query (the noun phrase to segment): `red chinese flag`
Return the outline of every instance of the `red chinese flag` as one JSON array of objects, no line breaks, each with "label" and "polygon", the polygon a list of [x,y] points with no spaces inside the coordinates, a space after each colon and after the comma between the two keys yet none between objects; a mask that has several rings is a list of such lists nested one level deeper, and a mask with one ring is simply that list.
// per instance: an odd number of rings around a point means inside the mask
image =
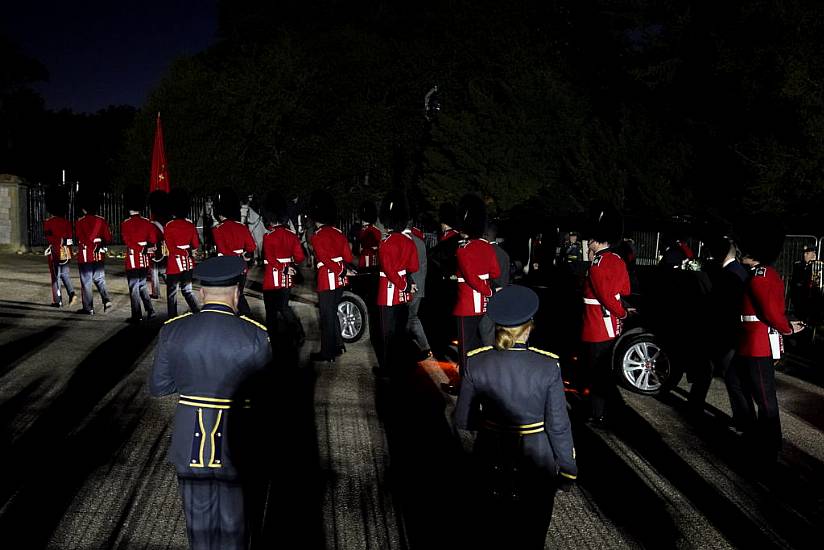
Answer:
[{"label": "red chinese flag", "polygon": [[170,189],[169,176],[165,155],[164,144],[160,113],[158,113],[157,117],[154,143],[153,147],[150,186],[150,192],[158,190],[163,191],[168,193]]}]

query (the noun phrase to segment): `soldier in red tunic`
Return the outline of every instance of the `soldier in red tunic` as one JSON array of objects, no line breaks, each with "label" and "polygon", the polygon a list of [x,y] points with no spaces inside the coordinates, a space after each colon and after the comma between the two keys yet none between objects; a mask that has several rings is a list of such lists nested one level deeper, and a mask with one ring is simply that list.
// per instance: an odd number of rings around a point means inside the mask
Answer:
[{"label": "soldier in red tunic", "polygon": [[171,218],[171,209],[169,193],[160,190],[156,190],[149,194],[150,220],[156,228],[156,236],[154,241],[156,245],[154,254],[150,255],[149,278],[149,285],[150,297],[153,299],[159,299],[160,295],[160,280],[161,274],[165,275],[168,258],[163,252],[169,249],[162,244],[164,240],[165,225]]},{"label": "soldier in red tunic", "polygon": [[411,237],[403,232],[408,222],[408,210],[405,197],[402,192],[389,192],[381,204],[381,221],[388,231],[387,236],[381,241],[378,253],[380,269],[377,296],[378,316],[376,329],[371,331],[373,344],[378,360],[377,374],[386,376],[397,369],[407,347],[405,339],[408,316],[408,305],[416,289],[411,277],[419,268],[417,248]]},{"label": "soldier in red tunic", "polygon": [[177,317],[177,293],[181,292],[192,313],[197,313],[200,307],[192,291],[192,278],[195,261],[193,257],[194,252],[200,247],[200,240],[194,223],[187,217],[190,207],[188,194],[182,189],[173,189],[168,196],[174,219],[166,223],[164,230],[164,238],[168,253],[166,271],[167,301],[167,311],[169,318]]},{"label": "soldier in red tunic", "polygon": [[145,205],[145,197],[142,191],[134,186],[126,189],[124,196],[125,205],[128,210],[129,217],[121,223],[121,236],[126,247],[125,270],[130,295],[131,315],[126,322],[137,323],[143,320],[141,301],[148,319],[155,317],[155,312],[149,294],[147,286],[147,279],[150,261],[149,255],[154,253],[158,234],[157,229],[151,221],[140,214]]},{"label": "soldier in red tunic", "polygon": [[770,264],[776,260],[782,249],[784,237],[777,220],[765,217],[751,219],[749,227],[744,228],[739,242],[743,255],[742,261],[750,270],[750,277],[746,285],[741,308],[742,327],[736,356],[726,377],[733,415],[740,423],[739,427],[755,446],[756,458],[768,463],[774,463],[781,448],[782,437],[775,383],[774,361],[780,358],[783,350],[782,336],[793,334],[803,329],[804,325],[799,321],[789,322],[785,314],[784,285],[780,275]]},{"label": "soldier in red tunic", "polygon": [[591,262],[583,288],[584,314],[581,340],[582,348],[580,370],[582,391],[589,387],[591,392],[592,422],[603,425],[607,414],[621,403],[621,397],[612,376],[611,353],[615,338],[621,333],[621,322],[628,313],[620,298],[630,294],[629,278],[626,266],[620,256],[612,251],[610,246],[620,241],[623,229],[623,223],[619,213],[612,208],[605,205],[596,208],[596,221],[592,229],[588,248]]},{"label": "soldier in red tunic", "polygon": [[68,263],[71,257],[70,247],[73,243],[73,231],[71,222],[66,218],[67,200],[65,192],[53,190],[47,195],[46,206],[51,216],[44,221],[44,232],[48,245],[45,251],[50,271],[52,291],[52,307],[62,307],[64,303],[60,287],[62,283],[68,295],[69,305],[76,305],[77,299],[71,281]]},{"label": "soldier in red tunic", "polygon": [[323,191],[316,191],[311,197],[311,217],[315,225],[316,230],[310,241],[317,264],[317,284],[321,337],[321,351],[310,353],[310,359],[314,361],[333,362],[344,350],[337,310],[343,292],[343,288],[346,284],[347,266],[353,259],[350,245],[344,234],[334,224],[336,217],[336,206],[332,196]]},{"label": "soldier in red tunic", "polygon": [[101,296],[105,312],[112,306],[106,287],[104,262],[106,255],[106,246],[113,240],[107,220],[96,214],[98,207],[98,198],[92,191],[81,192],[78,202],[84,215],[76,221],[75,230],[78,248],[76,256],[80,273],[81,285],[82,308],[77,312],[89,315],[94,315],[91,285],[93,281]]},{"label": "soldier in red tunic", "polygon": [[[483,200],[476,195],[468,194],[461,199],[458,209],[459,228],[466,237],[460,244],[456,253],[457,298],[451,314],[457,319],[459,350],[459,366],[461,374],[466,363],[466,353],[483,345],[481,330],[481,320],[486,313],[487,303],[493,292],[492,281],[500,276],[500,269],[496,253],[489,242],[481,238],[486,229],[486,209]],[[445,389],[450,393],[457,393],[457,387],[449,384]]]},{"label": "soldier in red tunic", "polygon": [[[305,254],[297,235],[289,226],[289,215],[287,201],[279,193],[271,192],[266,197],[264,213],[268,231],[263,238],[263,260],[264,264],[263,293],[266,312],[266,324],[273,346],[279,342],[279,335],[284,332],[292,342],[287,342],[295,348],[300,347],[305,337],[302,325],[298,317],[289,305],[290,289],[294,286],[293,277],[296,273],[295,267],[304,261]],[[285,323],[284,330],[279,330],[278,323],[280,317]]]},{"label": "soldier in red tunic", "polygon": [[378,248],[382,240],[383,235],[380,230],[374,225],[377,220],[377,209],[373,201],[365,201],[361,206],[361,211],[362,227],[358,234],[359,252],[358,268],[364,268],[377,267],[378,263]]},{"label": "soldier in red tunic", "polygon": [[[246,262],[250,261],[257,246],[247,226],[239,222],[240,216],[240,202],[235,192],[230,189],[224,189],[218,195],[216,207],[216,213],[220,223],[211,231],[219,257],[225,255],[229,256],[233,255],[242,257]],[[244,315],[251,315],[251,309],[245,297],[244,292],[247,275],[245,271],[239,284],[240,294],[238,305],[238,311]]]}]

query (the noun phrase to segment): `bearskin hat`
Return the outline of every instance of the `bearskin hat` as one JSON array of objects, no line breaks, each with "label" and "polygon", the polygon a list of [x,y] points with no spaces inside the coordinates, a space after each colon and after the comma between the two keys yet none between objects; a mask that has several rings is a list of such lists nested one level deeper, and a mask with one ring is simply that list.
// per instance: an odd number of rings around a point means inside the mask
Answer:
[{"label": "bearskin hat", "polygon": [[264,199],[263,210],[264,217],[271,223],[287,224],[289,220],[288,204],[285,198],[277,191],[268,191]]},{"label": "bearskin hat", "polygon": [[779,218],[775,216],[765,214],[751,216],[738,228],[739,244],[742,254],[764,264],[772,264],[777,260],[782,250],[784,241],[784,233],[783,226]]},{"label": "bearskin hat", "polygon": [[406,199],[403,193],[399,191],[390,191],[384,198],[381,205],[380,214],[381,223],[388,229],[396,231],[403,231],[406,227],[409,220],[409,214]]},{"label": "bearskin hat", "polygon": [[189,216],[190,208],[190,198],[188,193],[185,189],[176,187],[169,192],[167,199],[170,213],[176,218],[181,219],[185,219]]},{"label": "bearskin hat", "polygon": [[374,202],[370,200],[367,200],[362,202],[359,209],[360,219],[364,222],[371,224],[373,224],[377,221],[378,217],[378,211],[376,206]]},{"label": "bearskin hat", "polygon": [[153,219],[160,221],[162,223],[168,221],[172,213],[172,206],[170,202],[169,194],[161,190],[157,190],[150,193],[148,198],[149,206]]},{"label": "bearskin hat", "polygon": [[622,238],[624,229],[623,218],[618,210],[612,205],[608,203],[597,201],[591,207],[589,238],[602,243],[617,244]]},{"label": "bearskin hat", "polygon": [[239,221],[241,208],[238,196],[234,190],[230,188],[222,188],[218,193],[215,202],[215,214],[232,220]]},{"label": "bearskin hat", "polygon": [[99,194],[95,191],[91,189],[87,189],[82,191],[78,192],[77,199],[77,203],[80,207],[83,210],[89,214],[97,214],[99,208],[100,200]]},{"label": "bearskin hat", "polygon": [[453,228],[456,224],[457,215],[455,205],[451,203],[442,203],[439,208],[438,221]]},{"label": "bearskin hat", "polygon": [[335,224],[337,217],[337,210],[335,201],[331,194],[324,190],[317,190],[312,193],[310,200],[310,216],[314,222],[325,224]]},{"label": "bearskin hat", "polygon": [[68,209],[68,199],[67,194],[64,188],[56,187],[46,190],[45,203],[47,212],[55,216],[65,216]]},{"label": "bearskin hat", "polygon": [[145,206],[145,202],[146,196],[142,187],[135,185],[130,185],[125,188],[123,193],[124,207],[125,211],[135,211],[142,212]]},{"label": "bearskin hat", "polygon": [[482,237],[486,229],[487,217],[485,204],[479,196],[472,194],[466,194],[460,199],[457,210],[458,216],[457,224],[460,231],[471,238],[478,238]]}]

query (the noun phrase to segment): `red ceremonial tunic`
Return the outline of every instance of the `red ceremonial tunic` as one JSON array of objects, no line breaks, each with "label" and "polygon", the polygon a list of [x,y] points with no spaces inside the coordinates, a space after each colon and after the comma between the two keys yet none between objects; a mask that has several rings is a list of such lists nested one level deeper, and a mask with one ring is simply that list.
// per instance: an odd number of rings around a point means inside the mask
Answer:
[{"label": "red ceremonial tunic", "polygon": [[590,266],[583,290],[584,308],[584,316],[582,332],[582,341],[595,343],[612,340],[620,334],[621,325],[620,320],[626,316],[626,310],[620,300],[621,296],[630,295],[630,285],[628,273],[624,261],[618,254],[606,249],[597,253]]},{"label": "red ceremonial tunic", "polygon": [[380,230],[372,224],[366,224],[360,231],[358,235],[358,239],[361,251],[358,266],[361,267],[370,267],[378,265],[378,248],[382,240],[382,235]]},{"label": "red ceremonial tunic", "polygon": [[293,286],[292,278],[286,269],[292,264],[299,264],[306,258],[299,239],[293,231],[282,225],[275,225],[270,232],[264,235],[262,243],[265,268],[264,269],[263,290],[271,290],[289,288]]},{"label": "red ceremonial tunic", "polygon": [[785,314],[784,285],[780,275],[773,267],[759,265],[752,268],[752,275],[747,284],[747,290],[744,294],[741,313],[742,327],[737,352],[740,356],[753,357],[771,357],[779,359],[783,348],[782,335],[792,334],[792,328]]},{"label": "red ceremonial tunic", "polygon": [[488,299],[493,293],[490,284],[490,280],[500,277],[500,268],[495,251],[490,243],[483,239],[471,239],[461,244],[456,252],[458,285],[457,286],[457,300],[452,313],[456,316],[480,316],[486,313]]},{"label": "red ceremonial tunic", "polygon": [[70,221],[64,217],[56,216],[52,216],[44,221],[44,233],[50,248],[50,257],[52,261],[59,261],[60,257],[60,250],[63,245],[72,245],[72,226]]},{"label": "red ceremonial tunic", "polygon": [[417,248],[412,238],[402,233],[392,232],[381,242],[378,252],[379,264],[381,269],[378,286],[377,305],[382,306],[392,306],[408,302],[410,298],[410,288],[408,288],[408,275],[417,271],[419,267]]},{"label": "red ceremonial tunic", "polygon": [[157,244],[158,230],[156,226],[148,219],[135,213],[121,223],[121,236],[126,247],[125,267],[126,271],[149,267],[149,259],[146,249],[147,245],[152,244]]},{"label": "red ceremonial tunic", "polygon": [[456,230],[452,229],[448,229],[440,235],[439,240],[439,242],[444,241],[456,236],[459,236],[459,234]]},{"label": "red ceremonial tunic", "polygon": [[317,264],[317,292],[338,289],[346,284],[345,272],[346,268],[345,263],[352,262],[352,255],[351,248],[346,238],[338,228],[328,225],[323,225],[314,233],[310,241],[315,253]]},{"label": "red ceremonial tunic", "polygon": [[247,226],[239,222],[227,219],[212,230],[213,237],[217,250],[219,256],[241,256],[245,253],[250,254],[256,249],[256,245],[250,231]]},{"label": "red ceremonial tunic", "polygon": [[77,257],[78,264],[91,263],[105,260],[105,254],[99,250],[112,241],[112,237],[109,225],[103,217],[96,215],[87,214],[77,220],[75,227],[78,248]]},{"label": "red ceremonial tunic", "polygon": [[164,230],[164,237],[169,254],[166,271],[168,275],[174,275],[194,269],[195,263],[192,254],[200,245],[199,237],[195,226],[191,220],[187,219],[173,219],[166,224]]}]

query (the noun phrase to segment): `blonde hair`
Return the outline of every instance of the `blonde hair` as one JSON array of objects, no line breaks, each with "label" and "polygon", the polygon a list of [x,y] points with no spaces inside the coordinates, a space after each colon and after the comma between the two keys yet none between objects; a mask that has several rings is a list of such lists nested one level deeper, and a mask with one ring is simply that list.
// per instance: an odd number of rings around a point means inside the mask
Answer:
[{"label": "blonde hair", "polygon": [[509,350],[516,342],[524,340],[524,335],[528,333],[534,326],[533,320],[530,320],[521,325],[512,327],[496,326],[494,347],[499,350]]}]

